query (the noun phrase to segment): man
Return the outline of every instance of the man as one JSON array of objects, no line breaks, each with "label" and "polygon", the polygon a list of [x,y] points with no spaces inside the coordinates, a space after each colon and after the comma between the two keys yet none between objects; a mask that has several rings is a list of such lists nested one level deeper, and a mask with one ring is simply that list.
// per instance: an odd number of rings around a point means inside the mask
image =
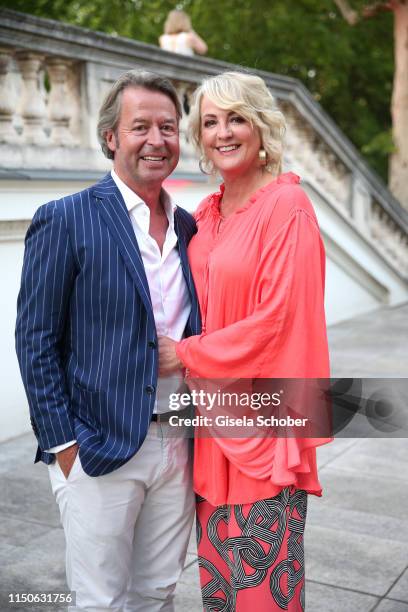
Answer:
[{"label": "man", "polygon": [[66,557],[68,586],[77,593],[75,610],[144,611],[173,610],[173,592],[183,567],[193,516],[193,497],[187,439],[165,436],[168,425],[168,392],[176,391],[182,371],[166,371],[167,377],[158,377],[158,335],[177,339],[200,332],[199,310],[187,260],[186,247],[196,227],[189,213],[173,206],[161,184],[175,168],[179,158],[178,122],[182,111],[172,83],[151,73],[130,71],[122,75],[109,92],[99,113],[98,134],[104,154],[113,160],[113,171],[91,188],[41,207],[36,213],[27,234],[21,289],[19,296],[16,341],[21,371],[30,406],[31,422],[39,444],[36,459],[48,463],[52,487],[60,508],[67,546]]}]

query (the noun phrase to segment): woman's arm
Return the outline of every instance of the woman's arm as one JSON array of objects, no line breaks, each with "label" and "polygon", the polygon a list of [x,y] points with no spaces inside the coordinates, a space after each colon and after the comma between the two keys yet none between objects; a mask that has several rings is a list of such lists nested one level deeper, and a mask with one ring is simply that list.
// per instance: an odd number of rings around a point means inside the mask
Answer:
[{"label": "woman's arm", "polygon": [[197,53],[202,55],[207,53],[208,49],[207,45],[203,39],[194,31],[189,32],[189,40],[191,48]]},{"label": "woman's arm", "polygon": [[257,288],[256,307],[251,315],[220,330],[184,339],[176,345],[177,357],[197,377],[208,378],[301,377],[325,377],[329,375],[327,343],[324,310],[324,252],[316,220],[307,212],[300,208],[294,210],[288,220],[265,246],[259,263],[254,273],[254,282]]}]

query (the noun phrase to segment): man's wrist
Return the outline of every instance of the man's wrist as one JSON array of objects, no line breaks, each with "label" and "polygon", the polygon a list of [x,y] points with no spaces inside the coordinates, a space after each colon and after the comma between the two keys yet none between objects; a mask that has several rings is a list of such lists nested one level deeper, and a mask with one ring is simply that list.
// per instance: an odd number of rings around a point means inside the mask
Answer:
[{"label": "man's wrist", "polygon": [[45,449],[44,452],[55,454],[56,454],[72,446],[77,445],[77,441],[76,440],[72,440],[63,444],[52,447],[49,449]]},{"label": "man's wrist", "polygon": [[56,455],[60,456],[61,455],[63,454],[67,456],[76,454],[78,450],[78,444],[75,443],[75,444],[68,447],[56,453]]}]

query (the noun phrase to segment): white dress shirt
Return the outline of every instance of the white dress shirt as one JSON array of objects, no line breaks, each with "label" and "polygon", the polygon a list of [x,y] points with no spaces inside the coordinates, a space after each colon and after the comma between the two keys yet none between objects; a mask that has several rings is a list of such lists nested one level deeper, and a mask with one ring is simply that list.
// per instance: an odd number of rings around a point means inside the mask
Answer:
[{"label": "white dress shirt", "polygon": [[[191,303],[188,288],[182,271],[181,262],[177,246],[177,236],[174,229],[174,211],[176,207],[171,201],[170,196],[162,189],[160,197],[168,220],[168,225],[162,254],[156,241],[149,235],[150,217],[150,208],[112,170],[111,174],[125,202],[136,237],[143,262],[150,293],[154,318],[158,336],[167,336],[178,342],[182,339],[191,309]],[[158,378],[154,413],[163,413],[169,411],[169,394],[177,391],[183,380],[183,374],[181,370],[169,376]],[[77,441],[73,440],[64,444],[51,448],[47,452],[56,453],[74,444]]]},{"label": "white dress shirt", "polygon": [[[182,339],[191,309],[191,303],[188,288],[182,271],[181,262],[177,246],[178,239],[174,229],[174,211],[176,207],[171,201],[170,196],[162,189],[160,197],[168,220],[168,225],[162,254],[156,241],[149,235],[150,217],[150,208],[112,170],[111,175],[122,195],[128,210],[141,254],[149,287],[157,333],[160,336],[166,336],[176,341]],[[183,380],[183,374],[181,370],[171,376],[158,378],[154,413],[163,413],[169,411],[169,394],[177,391]]]}]

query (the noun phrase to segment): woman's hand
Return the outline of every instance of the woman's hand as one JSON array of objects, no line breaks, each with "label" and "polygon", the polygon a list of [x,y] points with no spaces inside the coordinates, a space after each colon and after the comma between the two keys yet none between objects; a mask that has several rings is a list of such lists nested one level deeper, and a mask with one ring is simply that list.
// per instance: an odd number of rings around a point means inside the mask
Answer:
[{"label": "woman's hand", "polygon": [[158,337],[159,349],[159,376],[167,376],[184,367],[182,363],[178,358],[175,350],[176,342],[171,339],[167,337]]}]

